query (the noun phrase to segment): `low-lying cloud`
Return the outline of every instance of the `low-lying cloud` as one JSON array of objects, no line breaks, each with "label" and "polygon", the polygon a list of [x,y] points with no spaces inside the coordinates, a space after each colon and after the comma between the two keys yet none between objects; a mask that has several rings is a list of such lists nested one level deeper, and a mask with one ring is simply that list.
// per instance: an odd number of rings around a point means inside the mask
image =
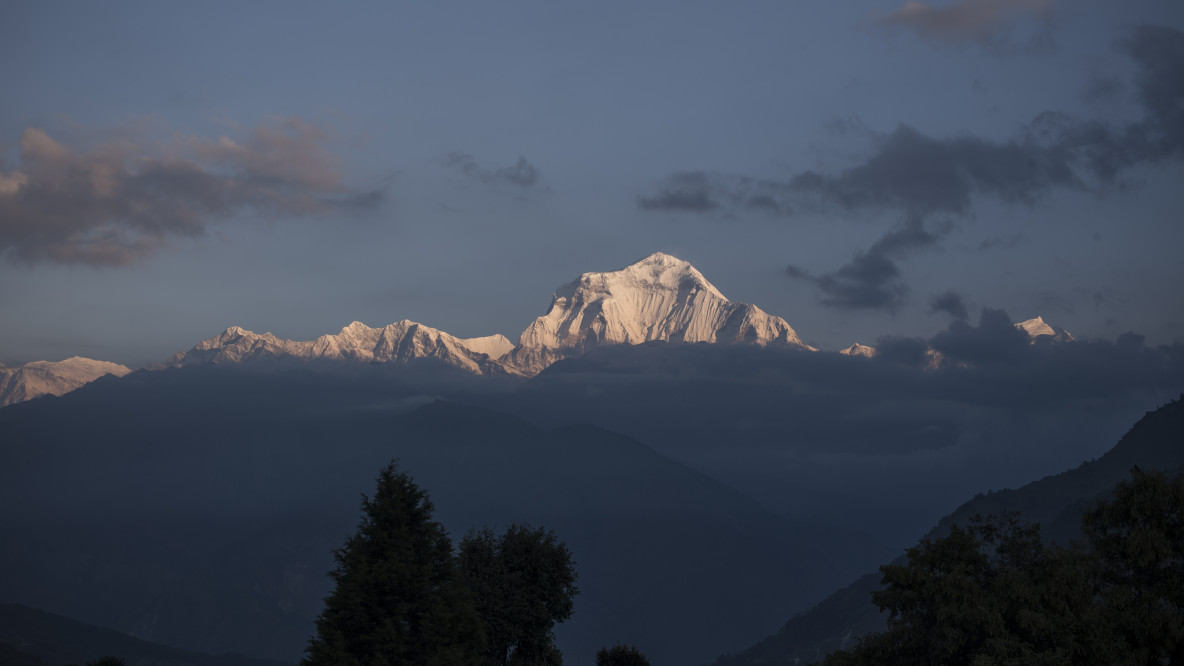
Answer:
[{"label": "low-lying cloud", "polygon": [[200,236],[213,224],[247,212],[273,218],[317,216],[335,208],[376,205],[383,192],[355,192],[343,184],[340,164],[327,151],[328,131],[297,118],[273,118],[239,138],[175,136],[169,141],[153,143],[125,140],[92,147],[74,147],[55,139],[43,128],[29,127],[21,135],[19,161],[13,169],[0,169],[0,256],[15,261],[73,263],[100,266],[128,265],[146,257],[173,238]]}]

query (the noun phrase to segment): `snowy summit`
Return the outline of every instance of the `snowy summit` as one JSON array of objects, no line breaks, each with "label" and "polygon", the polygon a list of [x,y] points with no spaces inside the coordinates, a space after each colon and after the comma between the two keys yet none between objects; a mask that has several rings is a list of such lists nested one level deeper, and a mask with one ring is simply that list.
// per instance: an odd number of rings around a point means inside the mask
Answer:
[{"label": "snowy summit", "polygon": [[503,361],[524,374],[535,374],[557,359],[581,354],[591,347],[604,344],[638,344],[653,341],[775,345],[811,350],[784,319],[770,315],[753,305],[730,301],[695,268],[687,262],[659,251],[619,271],[586,273],[555,291],[549,311],[534,321],[520,336],[519,345]]}]

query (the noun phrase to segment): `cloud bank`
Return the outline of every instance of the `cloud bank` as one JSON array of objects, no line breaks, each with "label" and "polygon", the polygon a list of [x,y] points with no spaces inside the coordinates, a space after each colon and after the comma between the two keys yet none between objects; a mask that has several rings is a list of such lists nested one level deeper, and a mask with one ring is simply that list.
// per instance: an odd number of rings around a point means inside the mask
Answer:
[{"label": "cloud bank", "polygon": [[0,256],[14,261],[72,263],[99,266],[124,266],[143,259],[175,237],[201,236],[211,225],[248,212],[274,218],[315,216],[336,208],[376,204],[382,191],[358,193],[343,185],[340,165],[326,150],[328,131],[297,118],[273,118],[237,139],[225,135],[215,139],[192,136],[174,136],[169,141],[151,144],[127,140],[86,148],[73,147],[57,140],[42,128],[28,127],[21,135],[19,161],[13,169],[0,169]]}]

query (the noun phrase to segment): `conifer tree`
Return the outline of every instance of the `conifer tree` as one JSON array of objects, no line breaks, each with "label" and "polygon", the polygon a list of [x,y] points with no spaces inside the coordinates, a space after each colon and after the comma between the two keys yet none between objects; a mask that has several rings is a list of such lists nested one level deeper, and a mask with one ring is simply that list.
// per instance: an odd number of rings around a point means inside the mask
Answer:
[{"label": "conifer tree", "polygon": [[450,540],[443,527],[432,519],[434,506],[426,493],[392,462],[380,472],[373,497],[363,496],[361,521],[355,534],[335,553],[336,567],[330,574],[336,584],[316,622],[316,635],[310,640],[304,665],[313,666],[407,664],[447,666],[473,663],[480,643],[480,629],[468,589],[457,579]]}]

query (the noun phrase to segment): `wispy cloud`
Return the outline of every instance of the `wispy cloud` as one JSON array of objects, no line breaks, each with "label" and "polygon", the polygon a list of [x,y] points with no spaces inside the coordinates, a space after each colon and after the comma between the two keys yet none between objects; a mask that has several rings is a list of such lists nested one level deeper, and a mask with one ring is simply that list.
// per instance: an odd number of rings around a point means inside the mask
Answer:
[{"label": "wispy cloud", "polygon": [[786,188],[784,184],[773,181],[701,171],[684,171],[671,174],[662,180],[655,195],[638,197],[637,206],[643,210],[658,211],[702,213],[719,209],[741,208],[778,215],[790,214],[791,210],[785,196]]},{"label": "wispy cloud", "polygon": [[443,162],[445,166],[456,170],[465,175],[488,185],[497,186],[510,186],[526,190],[534,187],[540,183],[541,174],[539,169],[524,157],[520,157],[514,164],[503,167],[490,167],[480,164],[470,155],[458,152],[453,152],[444,157]]},{"label": "wispy cloud", "polygon": [[124,139],[93,147],[73,147],[55,139],[43,128],[29,127],[21,134],[19,163],[12,170],[0,171],[0,256],[16,261],[73,263],[106,266],[130,265],[168,243],[170,238],[202,235],[210,225],[246,211],[269,217],[308,217],[342,207],[376,204],[382,191],[359,193],[343,185],[340,164],[326,151],[327,131],[297,118],[272,118],[239,138],[180,136],[154,143]]},{"label": "wispy cloud", "polygon": [[948,225],[932,230],[927,229],[921,219],[913,218],[900,227],[889,232],[864,251],[857,252],[851,262],[832,272],[815,275],[796,265],[787,266],[786,273],[789,277],[813,283],[823,293],[821,304],[848,310],[877,310],[894,311],[904,304],[908,289],[903,282],[897,261],[908,253],[936,245],[942,236],[948,232]]},{"label": "wispy cloud", "polygon": [[[970,134],[948,137],[932,136],[905,124],[875,139],[864,159],[837,171],[800,171],[782,182],[698,171],[676,173],[666,178],[655,194],[638,197],[638,207],[644,210],[664,210],[698,214],[734,215],[759,200],[780,213],[800,208],[845,215],[857,211],[895,215],[907,220],[904,231],[942,234],[915,225],[972,214],[977,201],[986,200],[1032,206],[1057,191],[1074,190],[1104,194],[1115,190],[1125,172],[1138,165],[1178,160],[1184,157],[1184,33],[1169,26],[1137,26],[1119,46],[1137,65],[1136,88],[1143,112],[1142,118],[1123,126],[1077,118],[1051,110],[1040,114],[1009,139],[995,140]],[[890,232],[842,268],[818,276],[791,265],[786,274],[813,282],[823,293],[823,303],[837,307],[894,310],[903,304],[907,291],[901,280],[898,262],[903,253],[895,241],[901,230]],[[966,1],[949,6],[949,11],[979,7],[985,17],[1001,16],[1002,4]],[[980,249],[1017,244],[1022,236],[984,240]],[[1044,4],[1023,3],[1033,11]]]},{"label": "wispy cloud", "polygon": [[[1019,47],[1044,47],[1050,44],[1054,7],[1052,0],[958,0],[949,4],[938,6],[923,2],[907,1],[900,9],[875,19],[876,25],[889,29],[905,28],[912,31],[924,40],[940,45],[960,45],[970,43],[997,50]],[[1034,21],[1036,30],[1028,40],[1018,40],[1014,34],[1017,24]]]}]

